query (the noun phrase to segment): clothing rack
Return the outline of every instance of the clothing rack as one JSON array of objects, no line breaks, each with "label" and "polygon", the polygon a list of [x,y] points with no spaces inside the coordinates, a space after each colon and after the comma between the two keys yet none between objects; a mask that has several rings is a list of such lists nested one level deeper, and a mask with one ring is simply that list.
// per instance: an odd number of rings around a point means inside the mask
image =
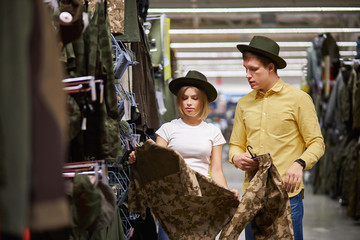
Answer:
[{"label": "clothing rack", "polygon": [[94,185],[96,185],[98,181],[103,181],[107,184],[108,184],[108,180],[106,172],[107,172],[106,167],[105,161],[103,160],[97,160],[95,161],[90,161],[78,162],[66,163],[63,167],[63,176],[67,178],[73,178],[78,174],[82,174],[95,177],[94,180],[95,180]]}]

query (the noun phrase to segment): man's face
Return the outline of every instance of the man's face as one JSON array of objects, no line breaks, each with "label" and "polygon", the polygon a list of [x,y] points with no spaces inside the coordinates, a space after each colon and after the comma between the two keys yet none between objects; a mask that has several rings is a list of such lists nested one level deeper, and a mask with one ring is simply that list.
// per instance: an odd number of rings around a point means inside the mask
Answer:
[{"label": "man's face", "polygon": [[264,92],[267,92],[271,87],[271,83],[269,79],[270,67],[271,63],[269,66],[265,67],[256,57],[252,56],[251,56],[245,59],[243,65],[245,67],[246,71],[246,77],[252,89],[256,90],[260,90]]}]

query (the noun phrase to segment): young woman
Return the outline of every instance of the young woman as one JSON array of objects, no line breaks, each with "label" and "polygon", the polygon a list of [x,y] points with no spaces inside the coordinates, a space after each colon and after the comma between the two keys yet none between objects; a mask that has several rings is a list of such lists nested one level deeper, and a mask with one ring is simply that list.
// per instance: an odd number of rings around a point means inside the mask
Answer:
[{"label": "young woman", "polygon": [[[205,120],[209,111],[209,103],[215,100],[217,96],[217,92],[213,85],[208,82],[206,77],[201,73],[197,71],[189,71],[186,76],[175,79],[170,82],[169,87],[170,91],[176,96],[176,102],[177,108],[180,118],[164,124],[156,131],[156,143],[161,146],[173,149],[180,153],[188,166],[192,169],[209,178],[211,178],[222,187],[228,188],[227,183],[222,168],[222,145],[226,142],[219,128],[210,123],[206,123]],[[129,163],[135,162],[135,152],[132,152],[129,157]],[[232,190],[236,198],[240,198],[237,190]],[[161,228],[159,234],[163,231]]]}]

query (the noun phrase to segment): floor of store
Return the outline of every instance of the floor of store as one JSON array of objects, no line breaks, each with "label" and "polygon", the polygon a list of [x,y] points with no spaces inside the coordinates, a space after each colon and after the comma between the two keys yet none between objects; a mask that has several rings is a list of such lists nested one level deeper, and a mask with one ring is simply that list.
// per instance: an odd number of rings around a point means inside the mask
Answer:
[{"label": "floor of store", "polygon": [[[338,201],[332,199],[328,196],[324,195],[314,195],[311,190],[311,186],[306,186],[306,189],[304,203],[304,209],[305,213],[304,218],[304,240],[336,240],[340,239],[345,240],[356,240],[360,239],[360,221],[354,221],[346,215],[347,208],[340,205]],[[223,166],[223,170],[228,183],[229,188],[234,188],[240,190],[244,177],[244,173],[240,170],[235,168],[224,159]],[[238,240],[245,240],[244,232],[243,231]]]}]

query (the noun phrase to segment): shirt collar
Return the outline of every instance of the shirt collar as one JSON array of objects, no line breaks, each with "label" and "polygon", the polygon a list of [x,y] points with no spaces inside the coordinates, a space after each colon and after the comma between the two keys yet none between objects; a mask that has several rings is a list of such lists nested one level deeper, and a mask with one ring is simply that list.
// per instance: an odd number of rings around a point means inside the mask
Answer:
[{"label": "shirt collar", "polygon": [[257,92],[255,97],[256,99],[265,97],[273,94],[276,93],[280,92],[283,87],[285,83],[283,82],[281,78],[279,78],[277,82],[275,84],[270,90],[265,93],[261,92],[263,91],[257,90]]}]

